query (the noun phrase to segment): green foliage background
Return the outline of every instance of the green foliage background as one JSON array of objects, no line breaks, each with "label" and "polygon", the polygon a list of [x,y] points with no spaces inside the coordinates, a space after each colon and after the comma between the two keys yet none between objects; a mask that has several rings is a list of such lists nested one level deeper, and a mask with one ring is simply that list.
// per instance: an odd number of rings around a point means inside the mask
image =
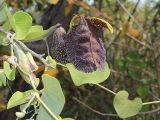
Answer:
[{"label": "green foliage background", "polygon": [[[60,72],[57,77],[57,79],[53,78],[47,78],[50,79],[54,79],[52,82],[56,83],[47,83],[46,77],[45,75],[43,81],[48,87],[52,88],[43,96],[49,97],[49,100],[55,101],[54,95],[63,98],[62,102],[57,101],[56,105],[60,104],[60,108],[56,109],[58,116],[64,104],[64,96],[66,96],[66,102],[63,110],[61,114],[64,117],[71,117],[78,120],[119,120],[118,113],[120,117],[124,118],[129,115],[134,115],[141,111],[141,113],[137,115],[126,119],[129,120],[158,120],[160,116],[159,111],[159,104],[146,105],[142,107],[142,102],[155,101],[160,99],[160,72],[159,39],[159,34],[160,30],[159,23],[160,5],[159,1],[148,0],[144,5],[140,4],[140,0],[134,2],[129,0],[120,1],[118,0],[94,0],[93,4],[89,5],[86,0],[86,4],[76,4],[80,7],[79,14],[85,14],[91,16],[100,17],[108,21],[114,27],[114,32],[112,35],[105,29],[104,36],[104,41],[107,53],[106,56],[108,65],[111,71],[108,80],[104,81],[108,76],[109,74],[109,70],[102,75],[100,74],[95,77],[86,75],[82,81],[81,73],[75,73],[80,71],[73,70],[73,66],[69,64],[67,66],[70,72]],[[9,1],[8,4],[12,12],[22,10],[27,11],[32,17],[25,15],[19,15],[24,13],[21,11],[13,15],[14,17],[9,19],[9,21],[16,34],[16,39],[25,42],[30,40],[35,41],[41,38],[46,37],[49,32],[53,30],[53,28],[44,31],[43,28],[36,24],[39,24],[45,9],[43,5],[46,2],[40,1],[28,2],[26,6],[22,3],[17,8],[15,3]],[[0,70],[0,84],[3,89],[6,85],[5,74],[10,81],[9,83],[11,87],[15,83],[11,82],[14,79],[15,69],[4,63],[1,68],[3,67],[4,71]],[[117,92],[116,97],[121,93],[122,99],[114,98],[114,96],[95,85],[87,84],[81,85],[85,83],[91,83],[96,84],[103,81],[101,85],[115,92]],[[54,91],[53,86],[49,86],[47,85],[55,84],[56,90],[61,88],[57,82],[58,79],[62,87],[64,95],[57,94],[52,94],[51,91]],[[2,25],[7,18],[3,9],[0,13],[0,24]],[[1,45],[5,46],[7,45],[6,36],[2,33],[0,33]],[[0,54],[3,55],[7,50],[0,45]],[[3,26],[6,30],[10,29],[7,22]],[[133,101],[139,101],[134,103],[133,109],[129,112],[131,106]],[[49,103],[48,107],[55,108],[54,104]],[[12,23],[12,19],[18,19],[19,22]],[[124,102],[127,107],[121,106],[121,100]],[[66,11],[72,9],[72,7],[66,7]],[[32,7],[34,3],[39,7]],[[21,20],[26,17],[27,22]],[[129,92],[129,99],[126,97]],[[27,101],[21,100],[24,104]],[[9,108],[14,106],[11,103]],[[48,90],[44,88],[44,93]],[[40,108],[42,113],[44,109]],[[11,17],[8,12],[8,17]],[[42,117],[37,116],[42,120]],[[91,78],[95,78],[95,81]],[[2,106],[4,105],[2,100]],[[86,107],[86,105],[91,107]],[[127,91],[120,91],[125,90]]]}]

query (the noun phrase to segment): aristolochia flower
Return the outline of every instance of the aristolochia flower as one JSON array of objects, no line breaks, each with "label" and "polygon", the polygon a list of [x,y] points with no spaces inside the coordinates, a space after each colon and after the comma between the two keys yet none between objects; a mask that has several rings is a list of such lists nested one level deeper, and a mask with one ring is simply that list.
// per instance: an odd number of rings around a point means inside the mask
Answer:
[{"label": "aristolochia flower", "polygon": [[101,19],[93,17],[88,17],[88,18],[82,15],[78,16],[76,16],[71,22],[71,29],[67,34],[65,31],[62,27],[58,28],[57,29],[54,33],[53,36],[53,43],[51,50],[51,54],[58,62],[63,63],[67,63],[67,62],[71,63],[79,70],[86,72],[92,72],[98,69],[103,70],[106,58],[106,53],[102,39],[103,39],[103,27],[108,27],[111,31],[112,33],[112,26],[108,23]]}]

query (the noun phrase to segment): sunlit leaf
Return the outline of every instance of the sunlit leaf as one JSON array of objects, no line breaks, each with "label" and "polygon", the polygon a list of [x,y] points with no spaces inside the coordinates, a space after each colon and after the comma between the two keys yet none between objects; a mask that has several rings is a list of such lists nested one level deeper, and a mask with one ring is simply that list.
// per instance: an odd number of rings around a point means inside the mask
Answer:
[{"label": "sunlit leaf", "polygon": [[48,0],[46,1],[52,4],[57,4],[59,0]]},{"label": "sunlit leaf", "polygon": [[43,30],[42,26],[36,25],[37,26],[32,26],[30,30],[29,31],[29,32],[25,38],[24,37],[23,42],[29,42],[34,41],[41,40],[45,37],[48,37],[52,32],[53,34],[53,32],[56,28],[58,25],[53,26],[46,30]]},{"label": "sunlit leaf", "polygon": [[51,67],[56,68],[56,64],[57,64],[55,60],[54,59],[53,60],[51,56],[47,56],[46,59],[46,61]]},{"label": "sunlit leaf", "polygon": [[14,22],[15,25],[16,39],[20,40],[24,39],[27,35],[32,25],[32,18],[28,13],[21,11],[16,12],[13,16],[14,20],[15,24]]},{"label": "sunlit leaf", "polygon": [[16,106],[23,104],[29,101],[31,97],[31,92],[32,94],[33,90],[28,90],[30,91],[22,92],[18,91],[13,94],[9,101],[7,105],[7,109],[9,109]]},{"label": "sunlit leaf", "polygon": [[65,16],[68,16],[71,12],[73,8],[73,5],[75,4],[68,4],[65,9],[64,12]]}]

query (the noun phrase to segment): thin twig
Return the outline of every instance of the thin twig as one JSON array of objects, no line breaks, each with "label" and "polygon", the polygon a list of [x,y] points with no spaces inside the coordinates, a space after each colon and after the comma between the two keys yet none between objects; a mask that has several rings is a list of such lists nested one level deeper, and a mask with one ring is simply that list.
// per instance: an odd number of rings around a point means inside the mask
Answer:
[{"label": "thin twig", "polygon": [[121,0],[116,0],[118,3],[122,8],[130,17],[135,23],[142,31],[144,34],[145,32],[145,31],[141,26],[135,19],[133,16],[125,7],[120,1]]},{"label": "thin twig", "polygon": [[[74,100],[85,107],[93,112],[103,116],[117,117],[119,116],[116,114],[108,113],[104,113],[96,110],[92,108],[86,104],[75,97],[73,97],[73,101]],[[156,112],[160,111],[160,108],[155,109],[150,111],[144,112],[140,112],[136,114],[138,115],[143,115],[152,114]]]},{"label": "thin twig", "polygon": [[137,113],[139,114],[137,115],[141,115],[152,114],[156,112],[160,111],[160,108],[155,109],[150,111]]},{"label": "thin twig", "polygon": [[105,90],[106,91],[107,91],[113,94],[114,96],[116,93],[114,91],[110,90],[107,88],[99,84],[96,84],[97,86]]},{"label": "thin twig", "polygon": [[127,33],[126,34],[126,35],[138,43],[147,48],[151,50],[153,50],[153,48],[146,44],[147,43],[142,42],[136,38]]},{"label": "thin twig", "polygon": [[87,105],[79,100],[75,97],[73,97],[73,101],[74,100],[79,103],[93,112],[103,116],[107,116],[118,117],[118,115],[117,114],[113,114],[103,113],[96,110]]},{"label": "thin twig", "polygon": [[145,105],[156,104],[160,103],[160,101],[151,101],[153,102],[148,102],[142,104]]}]

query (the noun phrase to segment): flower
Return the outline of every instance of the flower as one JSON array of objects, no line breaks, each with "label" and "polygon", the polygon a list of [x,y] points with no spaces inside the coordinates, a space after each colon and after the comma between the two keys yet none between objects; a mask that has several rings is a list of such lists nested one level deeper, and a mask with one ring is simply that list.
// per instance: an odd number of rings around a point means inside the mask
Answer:
[{"label": "flower", "polygon": [[102,69],[101,70],[104,68],[105,60],[105,53],[106,53],[103,42],[102,43],[103,36],[103,32],[102,27],[98,27],[92,24],[92,22],[88,19],[82,15],[78,17],[80,18],[79,19],[78,24],[73,25],[71,30],[70,31],[67,35],[65,40],[67,57],[68,57],[68,61],[74,65],[77,69],[86,72],[92,72],[98,69]]}]

